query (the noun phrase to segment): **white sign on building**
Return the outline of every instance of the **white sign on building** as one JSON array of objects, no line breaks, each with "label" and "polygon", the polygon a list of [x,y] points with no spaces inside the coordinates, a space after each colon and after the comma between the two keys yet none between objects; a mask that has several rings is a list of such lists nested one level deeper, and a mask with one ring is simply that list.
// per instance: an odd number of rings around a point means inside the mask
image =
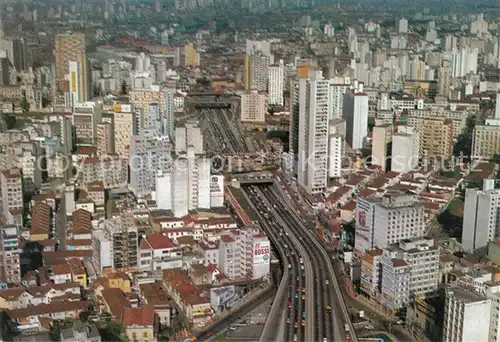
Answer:
[{"label": "white sign on building", "polygon": [[271,251],[270,241],[266,238],[262,238],[260,239],[255,239],[253,246],[253,279],[258,279],[263,277],[269,274],[270,267]]},{"label": "white sign on building", "polygon": [[212,175],[211,177],[210,188],[210,206],[213,207],[220,207],[224,206],[224,176],[220,175]]}]

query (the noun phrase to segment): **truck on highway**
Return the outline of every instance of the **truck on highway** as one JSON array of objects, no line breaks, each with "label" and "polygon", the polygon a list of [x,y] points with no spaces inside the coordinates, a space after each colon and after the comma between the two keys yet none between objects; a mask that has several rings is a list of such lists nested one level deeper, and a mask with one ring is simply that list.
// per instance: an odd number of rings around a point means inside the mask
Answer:
[{"label": "truck on highway", "polygon": [[351,340],[350,329],[348,324],[346,323],[344,324],[345,334],[345,339],[346,341],[350,341]]}]

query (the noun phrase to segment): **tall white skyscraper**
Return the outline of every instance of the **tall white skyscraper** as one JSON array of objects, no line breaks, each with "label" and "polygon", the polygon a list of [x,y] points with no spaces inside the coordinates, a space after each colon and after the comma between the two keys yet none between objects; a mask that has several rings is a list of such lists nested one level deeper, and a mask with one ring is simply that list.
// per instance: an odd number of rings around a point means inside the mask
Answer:
[{"label": "tall white skyscraper", "polygon": [[393,134],[392,138],[391,167],[391,171],[402,173],[406,173],[414,169],[418,166],[419,158],[419,135],[413,132],[413,127],[405,126],[398,126],[398,132]]},{"label": "tall white skyscraper", "polygon": [[463,227],[462,236],[462,246],[465,251],[472,252],[476,251],[480,253],[485,253],[489,241],[493,241],[500,236],[500,231],[498,228],[500,224],[500,189],[492,189],[483,191],[474,189],[467,189],[465,196]]},{"label": "tall white skyscraper", "polygon": [[157,173],[156,182],[156,199],[158,208],[172,211],[175,217],[182,217],[188,214],[189,210],[200,208],[209,209],[211,206],[211,162],[209,158],[206,158],[203,147],[203,138],[199,127],[196,122],[188,122],[185,126],[176,128],[175,135],[176,144],[175,151],[172,156],[172,167],[169,171]]},{"label": "tall white skyscraper", "polygon": [[317,70],[310,70],[307,79],[299,79],[297,85],[299,91],[292,93],[299,98],[291,101],[298,105],[298,154],[297,175],[298,183],[310,194],[322,193],[326,189],[327,183],[328,164],[329,120],[330,113],[329,88],[330,81],[323,78],[322,72]]},{"label": "tall white skyscraper", "polygon": [[241,114],[240,118],[242,122],[265,123],[265,116],[267,111],[266,98],[265,94],[262,94],[257,91],[251,91],[251,92],[240,95],[241,99]]},{"label": "tall white skyscraper", "polygon": [[403,17],[400,17],[397,22],[397,32],[401,34],[402,33],[408,33],[408,20]]},{"label": "tall white skyscraper", "polygon": [[282,106],[283,104],[284,77],[284,67],[283,62],[281,59],[279,65],[273,65],[269,67],[268,88],[268,105],[275,105]]},{"label": "tall white skyscraper", "polygon": [[344,95],[351,85],[347,83],[343,80],[335,80],[335,78],[330,86],[330,119],[337,119],[342,118],[343,111],[343,107]]},{"label": "tall white skyscraper", "polygon": [[444,318],[443,321],[443,342],[470,341],[490,341],[489,337],[490,327],[490,317],[492,310],[492,300],[462,287],[454,287],[446,289]]},{"label": "tall white skyscraper", "polygon": [[348,90],[344,96],[343,107],[343,116],[346,121],[346,136],[348,144],[355,150],[362,149],[364,145],[368,132],[368,95],[361,91],[355,89],[353,90]]},{"label": "tall white skyscraper", "polygon": [[456,78],[459,77],[463,77],[470,73],[476,74],[478,66],[478,49],[473,49],[469,47],[464,47],[459,50],[454,50],[451,55],[451,60],[452,76]]},{"label": "tall white skyscraper", "polygon": [[149,195],[156,189],[156,177],[159,171],[166,172],[170,171],[172,167],[171,146],[169,139],[165,136],[158,136],[156,129],[142,129],[141,135],[136,135],[132,137],[130,145],[130,159],[129,163],[130,171],[130,179],[129,188],[137,197],[141,197]]}]

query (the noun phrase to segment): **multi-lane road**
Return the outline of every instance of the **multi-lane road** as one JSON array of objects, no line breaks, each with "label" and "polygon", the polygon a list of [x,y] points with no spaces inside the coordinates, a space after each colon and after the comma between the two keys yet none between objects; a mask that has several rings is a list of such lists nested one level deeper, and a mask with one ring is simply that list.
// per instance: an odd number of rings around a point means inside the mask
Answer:
[{"label": "multi-lane road", "polygon": [[[261,340],[275,340],[279,337],[280,341],[321,341],[325,342],[353,340],[358,341],[330,259],[311,227],[306,227],[302,219],[293,207],[291,200],[281,186],[278,179],[272,185],[244,186],[243,189],[250,203],[258,213],[260,224],[272,242],[274,250],[280,257],[284,270],[282,279]],[[204,112],[214,137],[220,144],[223,154],[248,152],[244,139],[236,134],[229,119],[222,109],[209,109]]]},{"label": "multi-lane road", "polygon": [[[244,187],[251,200],[261,212],[261,224],[268,234],[274,246],[285,247],[293,252],[286,255],[286,261],[293,266],[294,262],[294,256],[300,255],[300,264],[302,276],[296,279],[305,278],[297,285],[302,286],[302,306],[297,306],[293,301],[286,304],[285,310],[289,310],[286,330],[295,332],[284,335],[287,341],[340,341],[357,338],[345,333],[345,322],[352,329],[347,310],[340,293],[329,257],[312,232],[303,225],[302,221],[288,205],[285,194],[281,190],[279,185]],[[289,292],[289,298],[294,296],[295,279],[291,277],[288,282]],[[294,331],[298,318],[301,325],[305,320],[305,330]],[[295,293],[299,292],[297,287]],[[282,235],[277,236],[277,232]]]}]

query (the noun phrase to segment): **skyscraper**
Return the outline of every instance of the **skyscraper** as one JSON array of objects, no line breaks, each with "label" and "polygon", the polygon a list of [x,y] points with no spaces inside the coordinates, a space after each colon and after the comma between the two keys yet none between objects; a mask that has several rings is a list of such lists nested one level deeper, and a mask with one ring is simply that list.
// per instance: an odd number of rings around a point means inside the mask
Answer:
[{"label": "skyscraper", "polygon": [[87,66],[85,46],[85,36],[82,34],[58,34],[55,40],[55,48],[54,50],[56,62],[56,78],[58,86],[58,90],[62,92],[69,92],[69,82],[67,79],[69,72],[69,61],[79,61],[82,65],[83,70],[82,74],[84,85],[89,83],[87,71]]},{"label": "skyscraper", "polygon": [[300,79],[293,87],[298,87],[298,91],[293,92],[294,97],[299,96],[291,101],[294,106],[298,105],[298,149],[296,152],[298,157],[297,170],[297,175],[298,183],[310,194],[322,193],[326,189],[327,183],[328,164],[329,120],[330,113],[329,88],[329,80],[323,78],[322,72],[318,70],[310,70],[307,79]]},{"label": "skyscraper", "polygon": [[182,217],[188,214],[189,210],[200,208],[209,209],[211,206],[211,181],[210,177],[211,167],[210,159],[205,157],[203,145],[203,136],[197,122],[187,122],[184,127],[177,127],[175,131],[175,153],[172,154],[172,168],[167,171],[158,173],[156,180],[156,199],[158,208],[172,211],[175,217]]},{"label": "skyscraper", "polygon": [[500,189],[491,189],[483,191],[474,189],[467,189],[465,194],[464,215],[462,237],[462,246],[465,251],[472,252],[484,252],[489,242],[493,241],[500,236],[498,229],[500,222]]},{"label": "skyscraper", "polygon": [[283,62],[281,59],[279,65],[273,65],[269,67],[268,88],[268,105],[275,105],[282,106],[283,104],[284,77],[284,67]]},{"label": "skyscraper", "polygon": [[355,89],[353,90],[349,90],[345,93],[343,103],[343,116],[346,121],[346,135],[347,141],[351,148],[357,150],[363,148],[368,132],[368,95],[361,91]]}]

